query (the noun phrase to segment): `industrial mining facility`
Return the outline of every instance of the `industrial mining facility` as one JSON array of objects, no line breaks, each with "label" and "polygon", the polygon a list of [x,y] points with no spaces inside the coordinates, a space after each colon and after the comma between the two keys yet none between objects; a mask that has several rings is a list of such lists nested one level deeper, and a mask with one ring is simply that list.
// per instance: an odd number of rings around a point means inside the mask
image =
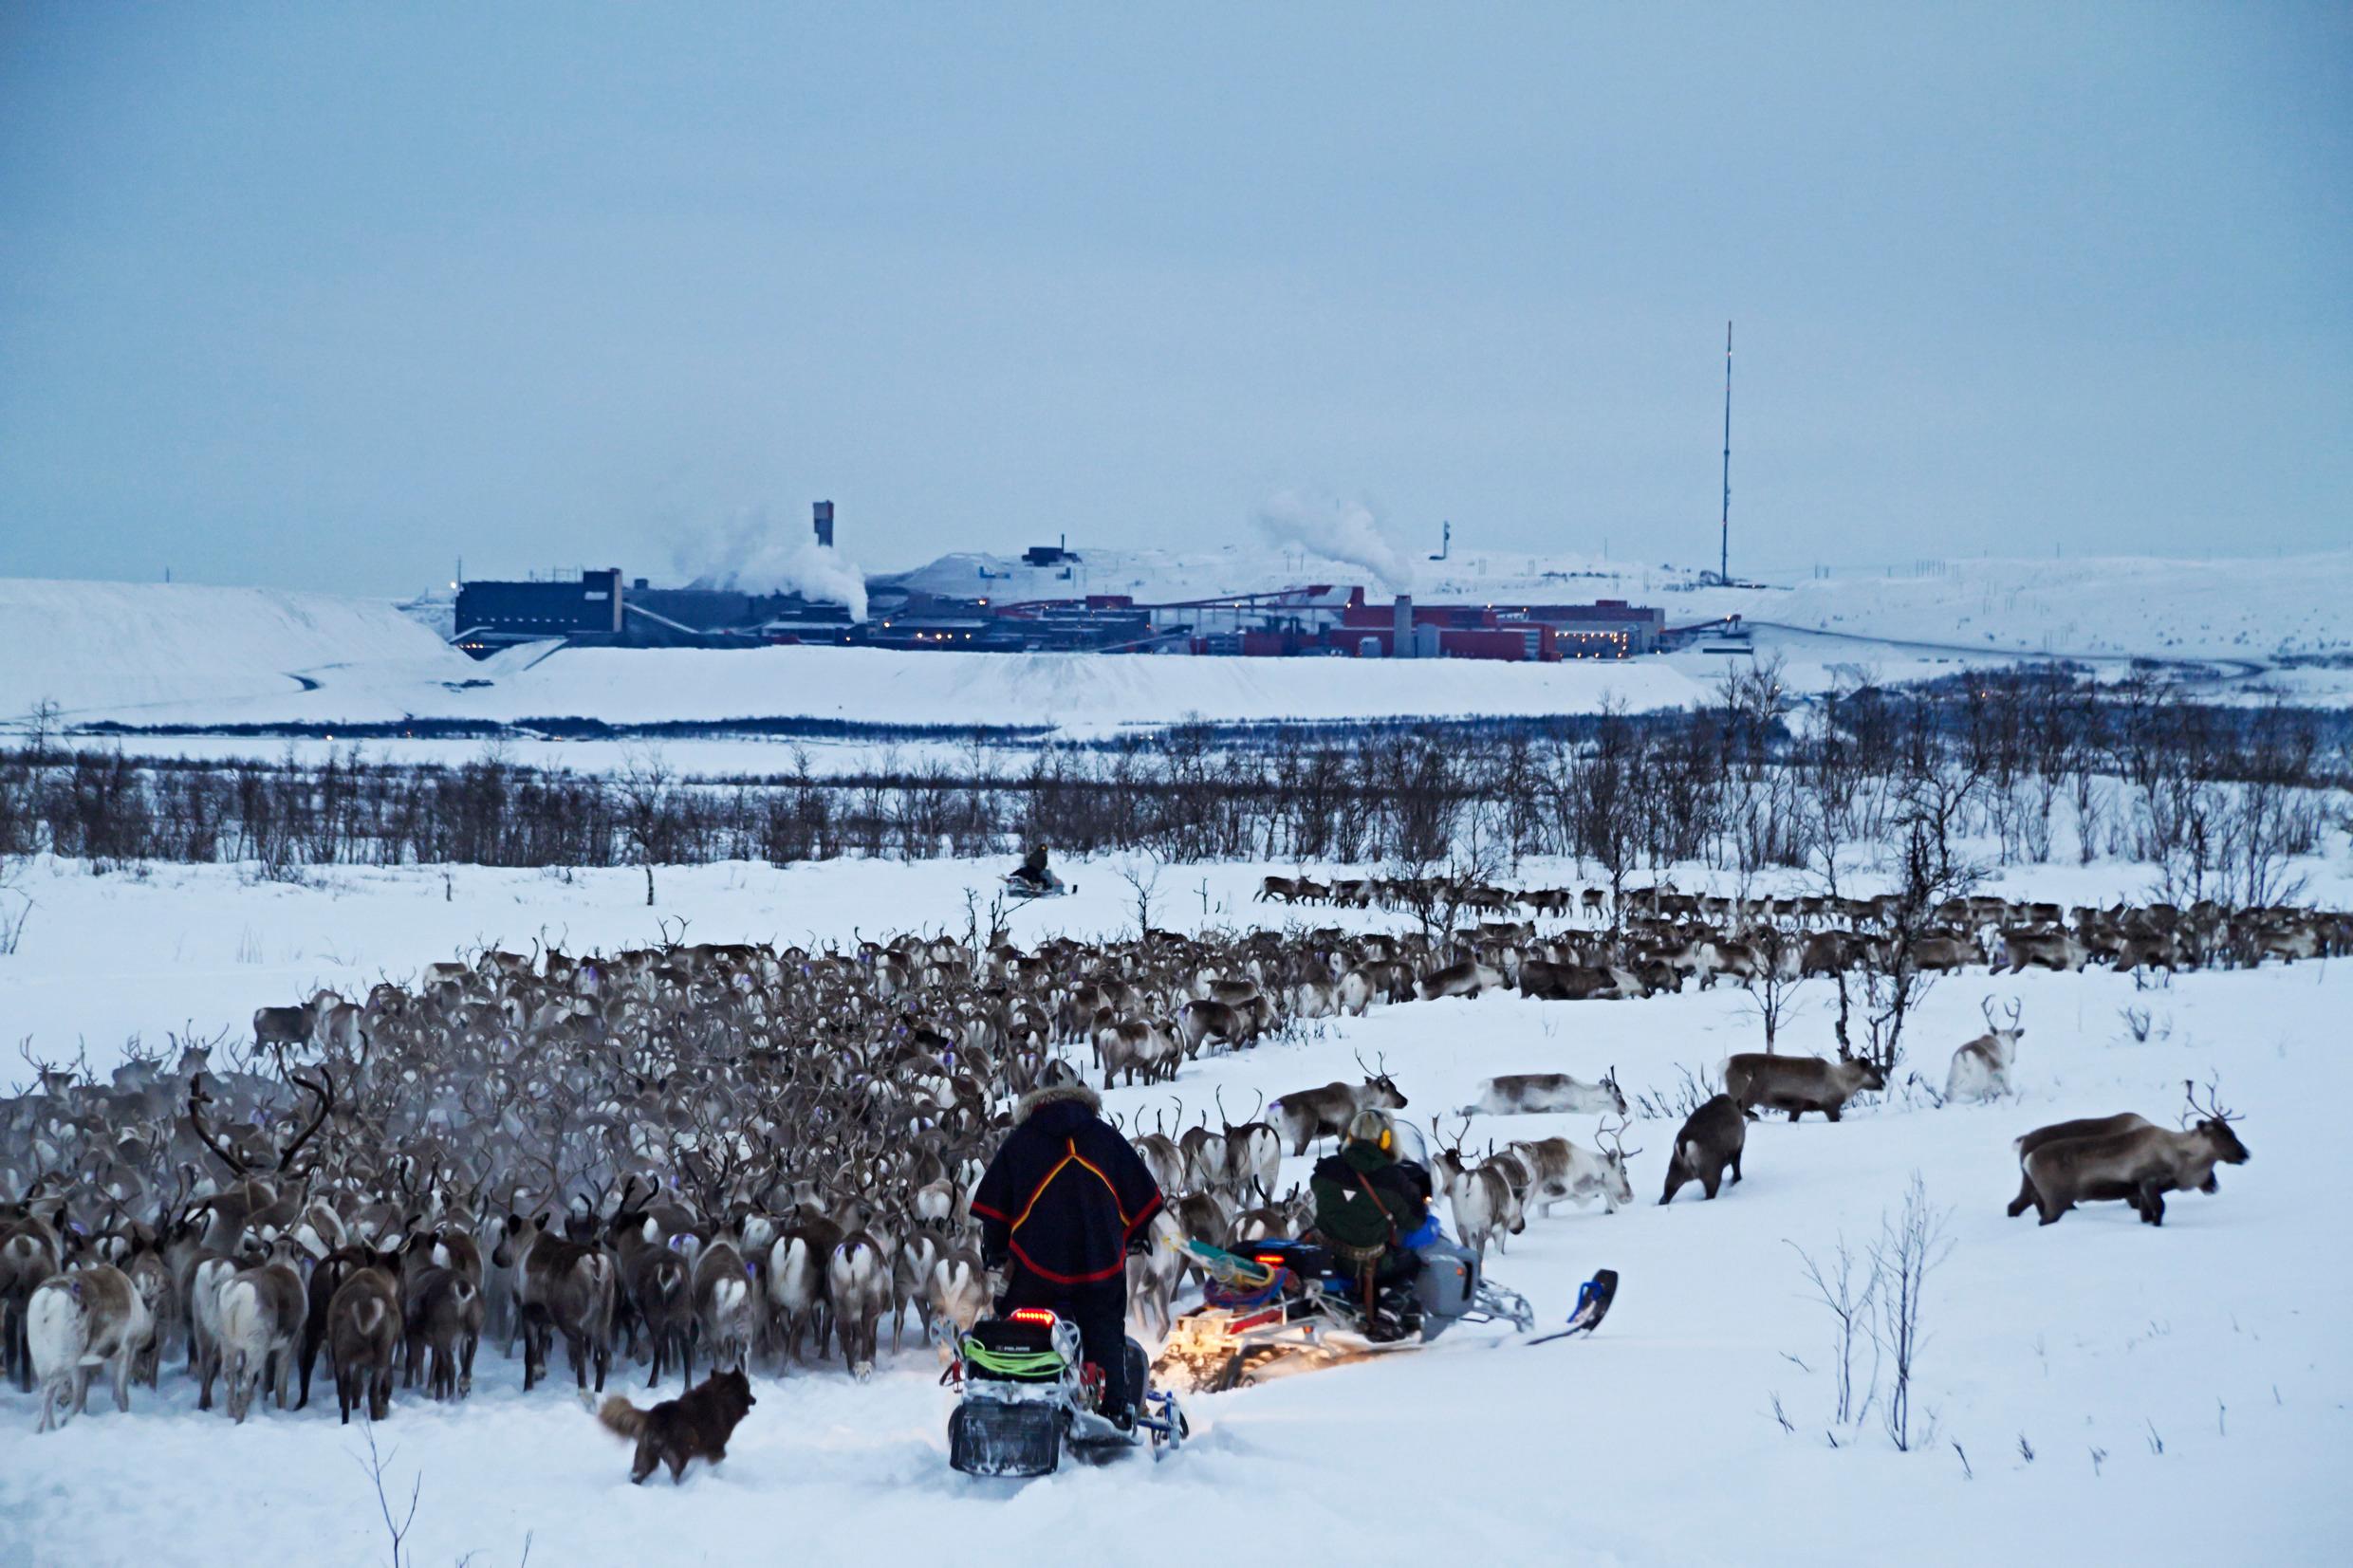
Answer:
[{"label": "industrial mining facility", "polygon": [[[1408,592],[1370,591],[1362,583],[1312,582],[1272,590],[1170,600],[1084,590],[1085,557],[1064,542],[1028,547],[1016,566],[992,571],[986,557],[950,557],[918,571],[866,579],[862,617],[847,602],[804,590],[757,591],[731,581],[660,587],[614,566],[521,581],[459,581],[453,642],[477,658],[532,642],[627,648],[728,648],[807,644],[935,651],[1180,655],[1262,657],[1447,658],[1544,662],[1572,659],[1621,659],[1655,654],[1703,633],[1721,638],[1727,624],[1669,628],[1663,610],[1608,598],[1583,602],[1417,602]],[[810,544],[832,560],[835,518],[831,501],[815,504]],[[943,579],[968,575],[971,594],[944,591]]]}]

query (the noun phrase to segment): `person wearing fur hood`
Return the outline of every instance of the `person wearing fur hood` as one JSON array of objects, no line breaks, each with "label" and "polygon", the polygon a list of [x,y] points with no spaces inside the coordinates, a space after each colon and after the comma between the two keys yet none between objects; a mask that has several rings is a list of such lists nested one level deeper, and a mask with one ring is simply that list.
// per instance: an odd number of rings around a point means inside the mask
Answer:
[{"label": "person wearing fur hood", "polygon": [[1150,1223],[1165,1203],[1156,1180],[1122,1134],[1102,1117],[1100,1097],[1083,1082],[1060,1081],[1030,1091],[1016,1105],[1012,1125],[977,1188],[971,1208],[981,1222],[983,1262],[1006,1272],[1007,1285],[996,1304],[1000,1314],[1023,1306],[1046,1306],[1077,1323],[1087,1360],[1104,1371],[1103,1407],[1116,1417],[1130,1415],[1136,1394],[1126,1347],[1126,1256],[1149,1245]]}]

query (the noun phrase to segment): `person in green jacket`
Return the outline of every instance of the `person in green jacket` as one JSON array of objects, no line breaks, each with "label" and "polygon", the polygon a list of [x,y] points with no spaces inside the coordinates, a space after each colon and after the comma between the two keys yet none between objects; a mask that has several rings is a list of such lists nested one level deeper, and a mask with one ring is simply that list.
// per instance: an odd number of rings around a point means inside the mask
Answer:
[{"label": "person in green jacket", "polygon": [[1391,1340],[1417,1328],[1410,1284],[1420,1260],[1400,1242],[1421,1228],[1427,1218],[1431,1192],[1428,1175],[1399,1157],[1396,1128],[1386,1113],[1367,1108],[1352,1117],[1339,1152],[1319,1161],[1311,1176],[1318,1236],[1356,1277],[1368,1319],[1368,1338]]}]

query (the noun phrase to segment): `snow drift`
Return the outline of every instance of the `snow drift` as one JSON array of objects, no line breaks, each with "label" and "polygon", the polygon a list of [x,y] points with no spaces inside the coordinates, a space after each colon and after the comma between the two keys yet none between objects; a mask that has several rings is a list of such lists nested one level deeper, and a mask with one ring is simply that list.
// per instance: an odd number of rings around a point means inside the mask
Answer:
[{"label": "snow drift", "polygon": [[343,688],[394,685],[415,689],[472,676],[472,663],[389,601],[251,588],[0,579],[0,721],[19,720],[44,700],[57,704],[65,719],[120,717],[135,723],[142,710],[295,693],[331,679]]}]

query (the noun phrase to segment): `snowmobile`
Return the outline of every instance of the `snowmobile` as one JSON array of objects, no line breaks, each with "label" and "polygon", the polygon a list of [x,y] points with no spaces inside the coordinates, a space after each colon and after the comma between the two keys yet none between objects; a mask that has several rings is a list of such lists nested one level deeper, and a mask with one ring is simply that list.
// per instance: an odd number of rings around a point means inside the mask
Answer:
[{"label": "snowmobile", "polygon": [[1046,1308],[1023,1307],[1001,1319],[980,1320],[951,1345],[955,1357],[941,1380],[959,1388],[961,1398],[950,1420],[950,1464],[958,1472],[981,1476],[1033,1477],[1055,1472],[1065,1450],[1084,1463],[1102,1463],[1148,1444],[1156,1460],[1180,1447],[1190,1432],[1184,1412],[1172,1391],[1151,1387],[1149,1366],[1140,1346],[1126,1340],[1130,1386],[1139,1392],[1138,1413],[1124,1429],[1100,1410],[1102,1370],[1083,1360],[1078,1326]]},{"label": "snowmobile", "polygon": [[[1156,1370],[1170,1382],[1204,1392],[1218,1392],[1342,1361],[1419,1349],[1458,1322],[1508,1321],[1524,1337],[1534,1330],[1534,1313],[1523,1297],[1485,1278],[1475,1254],[1448,1239],[1433,1223],[1413,1244],[1422,1265],[1410,1283],[1410,1299],[1388,1322],[1376,1322],[1357,1292],[1355,1281],[1325,1246],[1302,1240],[1268,1240],[1252,1243],[1245,1256],[1189,1240],[1181,1246],[1206,1272],[1203,1304],[1178,1317]],[[1534,1344],[1594,1330],[1615,1298],[1618,1274],[1605,1268],[1586,1282],[1566,1328],[1517,1342]]]},{"label": "snowmobile", "polygon": [[1067,884],[1049,872],[1042,881],[1028,878],[1017,871],[1006,875],[1000,879],[1008,896],[1024,903],[1039,899],[1069,895],[1077,891],[1075,884]]}]

